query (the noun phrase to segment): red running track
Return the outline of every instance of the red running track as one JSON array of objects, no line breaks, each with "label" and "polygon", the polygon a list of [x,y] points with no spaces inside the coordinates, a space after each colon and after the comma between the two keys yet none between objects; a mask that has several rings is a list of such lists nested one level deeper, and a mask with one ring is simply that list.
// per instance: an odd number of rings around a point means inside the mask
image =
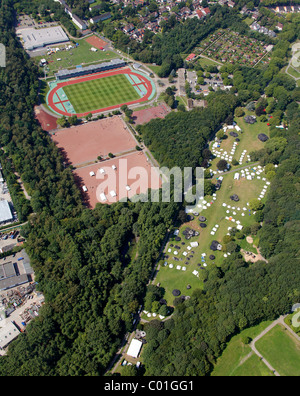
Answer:
[{"label": "red running track", "polygon": [[91,111],[85,113],[75,114],[80,117],[83,117],[91,113],[93,114],[111,110],[116,109],[124,105],[130,105],[144,102],[148,100],[152,93],[152,86],[150,81],[145,77],[139,74],[134,72],[129,68],[127,69],[118,70],[110,72],[103,72],[96,74],[90,75],[80,78],[72,79],[69,81],[58,83],[56,87],[49,93],[48,99],[48,103],[50,107],[57,113],[62,114],[60,115],[70,117],[74,114],[63,111],[56,107],[55,104],[59,104],[56,102],[54,103],[54,99],[55,95],[59,89],[69,85],[78,84],[84,82],[112,76],[120,74],[127,74],[137,76],[141,80],[142,80],[144,85],[146,86],[147,92],[145,96],[137,100],[130,102],[125,103],[121,103],[117,105],[105,108],[102,108]]}]

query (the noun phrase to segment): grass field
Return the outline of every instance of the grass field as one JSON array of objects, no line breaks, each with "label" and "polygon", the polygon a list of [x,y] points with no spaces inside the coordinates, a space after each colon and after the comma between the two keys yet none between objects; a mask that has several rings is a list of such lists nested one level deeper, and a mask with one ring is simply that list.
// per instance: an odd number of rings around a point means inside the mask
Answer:
[{"label": "grass field", "polygon": [[[251,151],[256,151],[262,149],[265,144],[258,139],[258,135],[262,133],[269,136],[269,128],[266,122],[261,122],[258,118],[256,124],[248,124],[244,121],[244,117],[238,118],[236,117],[235,121],[242,130],[242,132],[239,137],[240,141],[237,146],[237,148],[233,158],[239,161],[241,155],[244,150],[248,150],[246,154],[250,154]],[[221,146],[224,151],[230,152],[236,139],[228,134],[228,138],[222,141]],[[212,167],[215,167],[218,162],[219,162],[220,158],[216,158],[212,163]],[[255,113],[245,110],[245,115],[252,115]],[[233,165],[233,169],[235,168]]]},{"label": "grass field", "polygon": [[289,73],[297,79],[300,78],[300,72],[293,68],[294,67],[289,67],[288,70]]},{"label": "grass field", "polygon": [[211,375],[214,376],[273,376],[269,369],[265,366],[255,354],[251,354],[251,349],[249,345],[245,345],[242,341],[243,337],[249,337],[252,339],[256,338],[261,332],[271,324],[271,322],[264,322],[259,325],[245,330],[231,339],[221,357],[219,358]]},{"label": "grass field", "polygon": [[[94,63],[100,63],[104,61],[108,61],[117,57],[114,53],[110,51],[103,51],[99,50],[96,52],[91,51],[92,46],[83,39],[75,41],[79,44],[78,47],[72,49],[68,51],[65,50],[65,45],[56,46],[62,50],[50,55],[44,55],[39,57],[33,58],[39,63],[41,59],[46,59],[48,63],[47,67],[49,70],[47,75],[54,75],[54,73],[61,69],[68,68],[73,68],[79,65],[86,65]],[[59,62],[58,59],[62,59]]]},{"label": "grass field", "polygon": [[[213,240],[217,240],[221,242],[223,238],[228,232],[228,227],[235,225],[224,218],[228,215],[221,203],[233,204],[229,197],[233,194],[237,194],[240,200],[237,206],[243,208],[251,200],[258,197],[264,185],[264,181],[256,179],[251,181],[244,179],[238,181],[234,179],[234,173],[229,174],[224,174],[224,180],[221,188],[217,193],[217,199],[210,208],[200,213],[207,218],[207,228],[203,229],[200,227],[198,218],[181,227],[179,235],[188,246],[190,242],[198,242],[199,246],[194,249],[195,253],[189,262],[186,272],[176,269],[177,264],[183,266],[185,261],[177,263],[174,262],[172,253],[167,253],[169,259],[161,261],[161,268],[158,273],[155,282],[160,283],[165,290],[165,298],[171,306],[174,299],[172,292],[175,289],[179,289],[183,295],[190,295],[196,289],[203,289],[203,281],[191,273],[195,270],[199,271],[198,263],[201,263],[201,254],[205,253],[207,257],[213,253],[215,256],[215,260],[206,260],[208,270],[214,266],[220,266],[224,259],[224,252],[218,251],[214,253],[210,250],[210,246]],[[254,216],[247,213],[243,218],[242,211],[240,211],[233,217],[241,222],[243,226],[251,226],[255,221]],[[183,231],[188,227],[200,232],[199,236],[193,238],[189,241],[185,241]],[[244,239],[239,242],[241,248],[257,254],[257,250]],[[217,223],[220,226],[213,237],[210,232]],[[174,264],[174,268],[171,269],[162,265],[166,261],[170,264]],[[182,252],[187,248],[182,246],[179,252],[179,258],[182,257]],[[169,240],[169,244],[177,245],[173,237]],[[189,283],[193,287],[189,290],[185,289]],[[206,197],[206,201],[212,201],[212,197]]]},{"label": "grass field", "polygon": [[[256,177],[251,181],[241,177],[239,181],[234,179],[235,170],[231,173],[222,173],[223,181],[221,189],[216,193],[216,197],[205,197],[205,200],[212,205],[202,212],[196,206],[195,211],[206,217],[206,228],[201,228],[198,218],[181,226],[179,232],[179,236],[186,246],[174,241],[174,236],[170,239],[165,254],[170,257],[160,262],[161,267],[154,282],[160,283],[165,290],[165,298],[171,306],[174,300],[172,293],[173,289],[179,289],[183,295],[190,295],[197,288],[203,288],[203,283],[206,273],[203,269],[199,270],[203,262],[207,265],[205,269],[209,270],[215,266],[220,266],[224,260],[224,252],[218,251],[213,253],[210,249],[212,241],[216,240],[222,243],[223,238],[229,232],[228,227],[235,227],[235,224],[225,218],[232,215],[236,221],[240,221],[243,227],[250,226],[256,222],[253,213],[249,212],[248,204],[251,200],[259,197],[266,183],[266,176],[263,172],[258,180]],[[240,140],[234,158],[239,159],[243,151],[247,149],[247,153],[263,148],[264,144],[257,137],[260,132],[269,135],[269,129],[267,124],[259,121],[253,125],[248,124],[241,118],[236,120],[244,133],[239,133]],[[253,253],[257,256],[258,252],[255,246],[259,246],[259,241],[255,240],[253,244],[248,243],[246,238],[236,241],[240,248]],[[183,253],[191,242],[198,242],[199,246],[193,249],[194,253],[188,256],[190,260],[183,259]],[[227,139],[221,143],[221,147],[228,152],[232,149],[235,138],[229,135]],[[186,241],[183,232],[188,227],[199,232],[199,236],[193,237],[190,241]],[[246,166],[253,172],[254,163],[245,163],[232,168],[237,170]],[[230,197],[234,194],[238,195],[240,200],[235,205]],[[216,158],[212,162],[210,170],[216,170],[216,165],[220,158]],[[224,207],[223,203],[238,208],[228,212]],[[174,261],[174,249],[178,251],[179,262]],[[187,265],[186,271],[176,269],[177,265],[183,266]],[[180,249],[172,248],[169,253],[170,244],[179,245]],[[174,269],[164,265],[165,260],[168,264],[174,264]],[[217,224],[219,226],[213,236],[211,232]],[[200,279],[192,273],[198,270]],[[213,179],[213,184],[220,175],[216,174]],[[208,258],[212,254],[216,257],[213,261]],[[206,255],[205,261],[201,257],[202,253]],[[187,290],[187,284],[191,284],[191,289]],[[266,198],[261,200],[264,204]]]},{"label": "grass field", "polygon": [[69,85],[64,87],[64,90],[68,98],[72,104],[76,112],[80,114],[99,109],[103,109],[109,107],[141,99],[139,95],[123,74],[117,75],[101,78],[76,84]]},{"label": "grass field", "polygon": [[277,325],[256,343],[256,348],[275,369],[283,376],[300,376],[300,344],[283,326]]}]

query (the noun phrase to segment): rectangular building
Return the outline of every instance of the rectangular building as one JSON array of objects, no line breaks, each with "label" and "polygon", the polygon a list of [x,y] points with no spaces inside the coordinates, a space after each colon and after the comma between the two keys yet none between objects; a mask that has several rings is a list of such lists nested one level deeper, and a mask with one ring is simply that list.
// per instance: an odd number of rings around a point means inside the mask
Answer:
[{"label": "rectangular building", "polygon": [[7,200],[3,200],[1,201],[0,202],[0,225],[2,225],[13,221],[13,217],[11,209],[9,204]]},{"label": "rectangular building", "polygon": [[96,73],[111,70],[118,68],[124,67],[126,64],[126,62],[122,60],[118,59],[114,59],[109,62],[104,62],[100,64],[87,66],[85,67],[78,68],[71,70],[64,69],[55,74],[56,79],[58,80],[62,80]]},{"label": "rectangular building", "polygon": [[62,28],[59,26],[47,28],[37,29],[33,29],[35,28],[20,30],[21,34],[24,44],[24,48],[27,50],[32,50],[50,45],[57,44],[69,41],[69,38]]},{"label": "rectangular building", "polygon": [[9,322],[4,325],[4,326],[0,328],[0,350],[2,350],[6,348],[20,333],[20,332],[13,322]]}]

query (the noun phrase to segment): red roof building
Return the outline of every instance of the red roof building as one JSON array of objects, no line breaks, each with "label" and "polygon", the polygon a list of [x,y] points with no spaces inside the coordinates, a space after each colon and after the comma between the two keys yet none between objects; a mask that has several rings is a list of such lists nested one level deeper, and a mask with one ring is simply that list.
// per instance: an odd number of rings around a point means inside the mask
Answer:
[{"label": "red roof building", "polygon": [[186,61],[190,61],[194,59],[196,56],[197,55],[193,53],[189,55],[186,59]]},{"label": "red roof building", "polygon": [[204,13],[200,10],[197,10],[196,13],[199,19],[203,19],[205,17]]}]

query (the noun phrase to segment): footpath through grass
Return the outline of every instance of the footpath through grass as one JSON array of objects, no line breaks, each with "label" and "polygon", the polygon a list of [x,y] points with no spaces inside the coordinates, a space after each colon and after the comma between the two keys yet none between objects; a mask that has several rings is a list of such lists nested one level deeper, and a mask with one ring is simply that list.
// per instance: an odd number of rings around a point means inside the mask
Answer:
[{"label": "footpath through grass", "polygon": [[269,326],[273,322],[263,322],[257,326],[244,330],[239,334],[233,337],[228,344],[221,357],[217,361],[212,376],[273,376],[273,373],[260,360],[252,351],[249,345],[245,345],[243,342],[243,337],[248,337],[252,339],[256,338],[261,332]]},{"label": "footpath through grass", "polygon": [[281,376],[300,376],[300,342],[295,338],[281,325],[277,325],[256,343],[256,348],[273,367]]}]

